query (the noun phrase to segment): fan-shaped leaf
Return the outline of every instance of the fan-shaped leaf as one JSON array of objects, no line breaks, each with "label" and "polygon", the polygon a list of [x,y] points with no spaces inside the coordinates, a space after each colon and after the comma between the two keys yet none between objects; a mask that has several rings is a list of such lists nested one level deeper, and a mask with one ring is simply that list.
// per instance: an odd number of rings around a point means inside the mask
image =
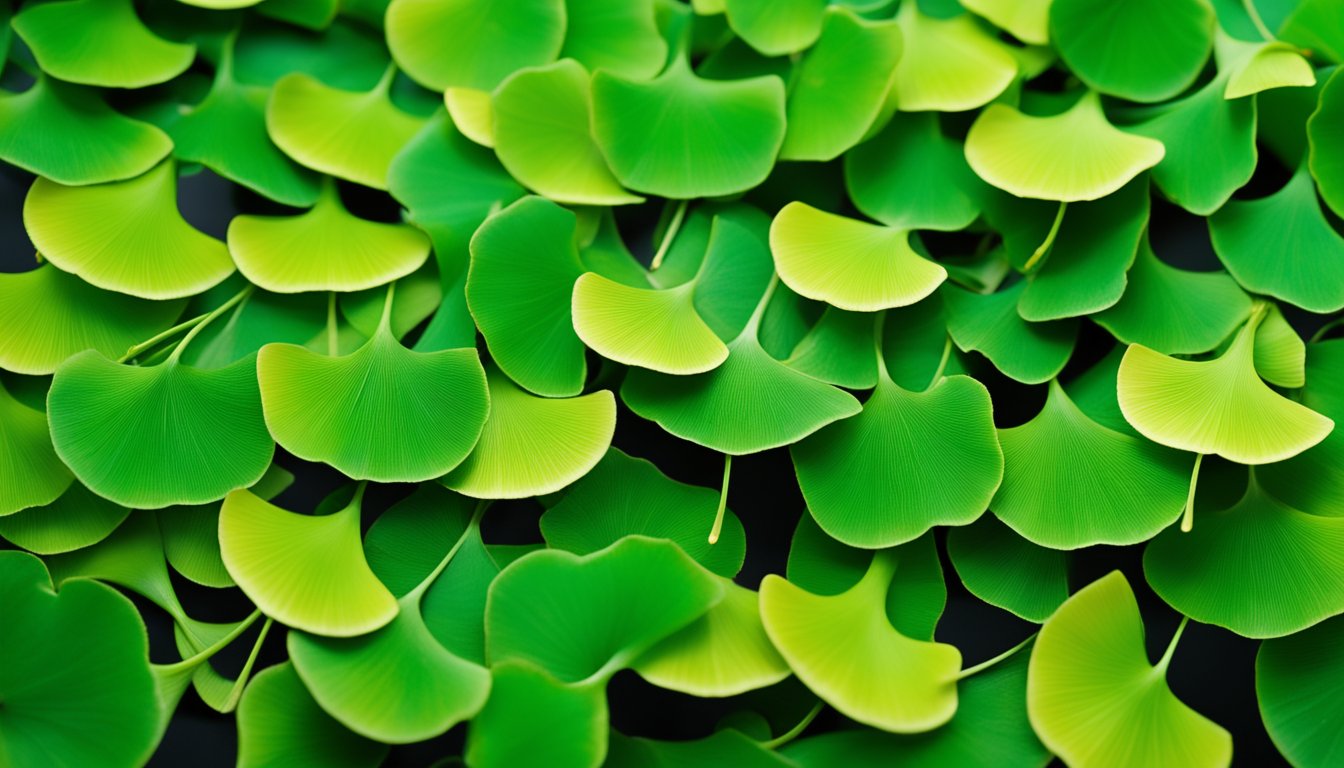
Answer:
[{"label": "fan-shaped leaf", "polygon": [[1263,491],[1253,476],[1245,496],[1231,508],[1203,517],[1190,533],[1170,530],[1156,537],[1144,553],[1144,573],[1154,590],[1177,610],[1201,622],[1223,626],[1245,636],[1259,638],[1289,635],[1344,611],[1344,517],[1320,517],[1291,508]]},{"label": "fan-shaped leaf", "polygon": [[225,244],[196,230],[183,219],[177,209],[177,178],[175,164],[167,161],[130,180],[92,186],[65,186],[40,177],[31,187],[24,205],[24,226],[39,251],[56,266],[102,288],[148,299],[174,299],[198,294],[221,282],[236,269]]},{"label": "fan-shaped leaf", "polygon": [[187,70],[195,57],[195,46],[161,39],[145,27],[136,14],[132,0],[75,0],[27,7],[12,20],[13,28],[28,46],[43,71],[63,81],[103,87],[140,88],[169,80]]},{"label": "fan-shaped leaf", "polygon": [[998,431],[1005,458],[1004,480],[990,506],[999,518],[1031,542],[1056,549],[1073,549],[1100,544],[1129,544],[1145,541],[1172,523],[1185,505],[1190,474],[1189,455],[1112,430],[1093,421],[1076,406],[1058,383],[1052,380],[1044,409],[1027,424]]},{"label": "fan-shaped leaf", "polygon": [[631,190],[678,199],[717,196],[743,191],[762,183],[770,171],[785,135],[785,90],[778,77],[757,77],[743,80],[713,81],[697,77],[683,56],[678,56],[662,74],[650,81],[634,81],[606,72],[596,72],[592,82],[592,134],[617,179]]},{"label": "fan-shaped leaf", "polygon": [[1162,444],[1199,453],[1215,453],[1233,461],[1248,464],[1269,463],[1289,458],[1322,441],[1333,429],[1334,421],[1274,392],[1261,379],[1254,367],[1255,331],[1266,309],[1263,305],[1256,309],[1226,351],[1218,358],[1204,362],[1172,359],[1136,343],[1128,347],[1118,373],[1119,404],[1127,420],[1146,437]]},{"label": "fan-shaped leaf", "polygon": [[609,390],[601,390],[575,398],[551,399],[533,396],[515,385],[492,365],[487,375],[490,409],[478,442],[464,461],[441,480],[454,491],[476,498],[522,498],[542,495],[560,490],[587,474],[602,457],[610,445],[616,423],[615,398]]},{"label": "fan-shaped leaf", "polygon": [[344,179],[378,189],[387,189],[390,164],[398,151],[415,136],[425,122],[393,105],[388,96],[396,70],[390,67],[380,83],[368,92],[354,92],[333,88],[301,73],[287,75],[275,84],[266,108],[266,127],[271,138],[287,155],[307,167]]},{"label": "fan-shaped leaf", "polygon": [[546,66],[520,70],[508,77],[495,91],[492,98],[494,146],[501,162],[518,181],[557,202],[586,205],[616,205],[642,202],[643,198],[626,191],[613,175],[590,135],[590,76],[583,66],[569,58]]},{"label": "fan-shaped leaf", "polygon": [[[544,65],[555,59],[561,50],[566,28],[565,3],[561,0],[526,0],[522,2],[493,0],[394,0],[388,5],[385,22],[388,47],[399,66],[424,87],[439,91],[455,86],[491,90],[511,73],[523,67]],[[443,46],[445,38],[457,41],[453,46]]]},{"label": "fan-shaped leaf", "polygon": [[726,510],[718,542],[711,544],[706,539],[716,516],[720,493],[710,489],[682,484],[666,477],[651,462],[631,457],[612,447],[594,468],[567,491],[563,498],[541,517],[540,526],[547,543],[551,547],[585,555],[604,549],[628,534],[669,539],[708,570],[729,578],[741,569],[745,555],[745,537],[741,523],[731,510]]},{"label": "fan-shaped leaf", "polygon": [[[133,604],[110,587],[88,580],[73,580],[56,591],[41,560],[24,552],[0,551],[0,590],[5,596],[7,627],[0,644],[0,695],[4,701],[4,717],[0,719],[0,738],[4,741],[6,760],[14,765],[45,765],[140,764],[147,760],[157,741],[158,698],[149,664],[147,635]],[[80,691],[79,707],[70,706],[71,691]]]},{"label": "fan-shaped leaf", "polygon": [[1102,766],[1153,765],[1222,766],[1230,765],[1232,750],[1231,734],[1179,701],[1166,684],[1166,674],[1179,633],[1156,668],[1149,663],[1144,649],[1142,621],[1134,595],[1123,575],[1117,570],[1073,595],[1045,624],[1033,647],[1028,674],[1027,707],[1033,728],[1049,750],[1069,763]]},{"label": "fan-shaped leaf", "polygon": [[177,351],[164,363],[147,367],[120,365],[92,349],[67,359],[56,371],[48,401],[52,441],[59,456],[90,490],[124,506],[148,510],[178,504],[200,504],[220,499],[230,491],[249,486],[261,478],[271,461],[275,446],[264,425],[253,357],[249,357],[222,368],[207,370],[180,364]]},{"label": "fan-shaped leaf", "polygon": [[231,221],[228,231],[229,250],[238,263],[240,271],[253,283],[269,291],[288,293],[307,291],[356,291],[375,287],[406,276],[417,270],[429,256],[431,242],[422,232],[409,225],[369,221],[352,216],[342,204],[333,181],[327,181],[315,206],[303,214],[285,217],[239,215]]},{"label": "fan-shaped leaf", "polygon": [[334,513],[317,516],[301,515],[281,509],[242,489],[227,496],[221,509],[219,535],[223,560],[233,579],[267,615],[294,628],[330,637],[348,637],[368,633],[389,623],[399,613],[398,603],[369,569],[358,535],[362,487],[348,505]]},{"label": "fan-shaped leaf", "polygon": [[831,705],[852,719],[887,731],[910,733],[931,730],[950,720],[957,706],[956,676],[961,664],[961,654],[953,646],[914,640],[900,633],[889,623],[882,607],[900,560],[891,552],[878,552],[862,580],[842,595],[825,597],[812,594],[775,575],[766,576],[761,585],[761,613],[766,632],[801,680]]},{"label": "fan-shaped leaf", "polygon": [[1001,104],[994,104],[985,109],[975,121],[966,139],[965,153],[970,166],[985,181],[1016,196],[1069,202],[1101,198],[1119,189],[1143,171],[1158,164],[1166,154],[1162,142],[1120,131],[1107,121],[1096,92],[1086,92],[1071,108],[1057,115],[1042,117],[1028,115]]},{"label": "fan-shaped leaf", "polygon": [[125,179],[140,175],[158,163],[173,150],[174,143],[165,133],[152,125],[128,118],[108,106],[95,89],[65,83],[43,75],[26,92],[0,94],[0,159],[58,183],[70,185],[94,184]]}]

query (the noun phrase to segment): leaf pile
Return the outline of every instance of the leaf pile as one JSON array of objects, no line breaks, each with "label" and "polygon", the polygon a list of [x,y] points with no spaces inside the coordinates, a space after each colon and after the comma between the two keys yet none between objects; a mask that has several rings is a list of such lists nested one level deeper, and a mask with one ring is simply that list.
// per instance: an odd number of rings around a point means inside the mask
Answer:
[{"label": "leaf pile", "polygon": [[[28,271],[0,274],[0,673],[0,763],[128,767],[148,762],[187,692],[237,721],[239,765],[376,766],[397,746],[459,734],[444,759],[474,766],[1045,766],[1228,766],[1238,736],[1181,701],[1166,680],[1189,619],[1262,641],[1255,671],[1260,713],[1277,749],[1296,766],[1340,766],[1344,751],[1344,338],[1344,11],[1332,0],[38,0],[0,7],[0,162],[28,187],[21,219],[39,258]],[[755,540],[727,504],[733,457],[786,450],[805,504],[782,574],[735,581]],[[606,688],[619,672],[730,714],[695,741],[662,741],[619,733]],[[937,631],[953,575],[978,599],[1041,627],[1020,644],[973,665]],[[1160,660],[1149,659],[1135,590],[1121,572],[1078,584],[1077,567],[1097,545],[1140,546],[1146,585],[1184,618]],[[724,456],[721,488],[690,486],[612,445],[619,417]],[[239,209],[220,240],[185,219],[178,184],[205,171],[230,189]],[[544,510],[530,544],[493,539],[492,501],[528,500]],[[207,622],[186,581],[254,605],[248,616]],[[320,504],[295,504],[290,483],[340,473]],[[175,647],[150,649],[143,610],[170,616]],[[1196,263],[1169,223],[1208,237],[1216,263]],[[230,646],[247,658],[240,668],[211,661]],[[287,660],[259,653],[280,636]]]}]

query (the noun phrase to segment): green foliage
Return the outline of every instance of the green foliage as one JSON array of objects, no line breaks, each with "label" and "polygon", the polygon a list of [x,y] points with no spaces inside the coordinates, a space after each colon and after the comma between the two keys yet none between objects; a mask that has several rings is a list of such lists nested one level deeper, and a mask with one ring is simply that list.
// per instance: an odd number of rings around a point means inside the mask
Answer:
[{"label": "green foliage", "polygon": [[[1344,10],[1330,0],[47,0],[0,6],[0,162],[28,191],[4,199],[33,246],[0,280],[0,765],[122,767],[149,761],[187,691],[237,726],[239,766],[379,766],[395,746],[427,742],[442,766],[863,766],[1227,766],[1243,738],[1190,705],[1166,681],[1189,620],[1260,642],[1253,683],[1266,732],[1293,766],[1335,768],[1344,756],[1344,338]],[[720,723],[676,742],[629,731],[615,691],[633,685],[667,689]],[[728,505],[734,458],[770,452],[803,502],[740,518]],[[682,483],[682,467],[646,461],[643,434],[724,463],[718,488]],[[182,182],[206,168],[238,208],[226,227],[199,226]],[[1038,630],[987,661],[967,658],[966,632],[1002,637],[1008,612]],[[1136,567],[1082,583],[1100,547],[1121,550]],[[207,588],[254,607],[248,615],[209,623]],[[1154,665],[1143,636],[1174,610],[1181,623]],[[500,533],[514,504],[543,509],[524,538]],[[768,542],[787,540],[787,568],[757,580]],[[173,638],[150,652],[145,611],[162,612]],[[1186,252],[1207,233],[1208,264]],[[243,665],[210,661],[235,644]]]}]

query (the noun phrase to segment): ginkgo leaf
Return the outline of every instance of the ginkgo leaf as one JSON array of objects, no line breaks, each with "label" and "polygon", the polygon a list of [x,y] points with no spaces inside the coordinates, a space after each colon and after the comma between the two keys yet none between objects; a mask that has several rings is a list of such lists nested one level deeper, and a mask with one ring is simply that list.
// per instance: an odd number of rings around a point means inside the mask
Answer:
[{"label": "ginkgo leaf", "polygon": [[1277,305],[1270,305],[1256,332],[1254,354],[1254,366],[1258,374],[1268,383],[1290,389],[1301,388],[1305,383],[1305,366],[1306,348],[1303,340],[1285,318]]},{"label": "ginkgo leaf", "polygon": [[826,0],[722,0],[728,24],[736,34],[755,49],[769,57],[794,53],[810,47],[816,42],[822,31]]},{"label": "ginkgo leaf", "polygon": [[1315,73],[1311,65],[1298,49],[1291,44],[1277,41],[1249,43],[1221,33],[1215,40],[1215,47],[1220,69],[1226,69],[1229,73],[1223,96],[1230,101],[1272,89],[1286,87],[1309,87],[1316,84]]},{"label": "ginkgo leaf", "polygon": [[936,112],[922,113],[898,113],[882,131],[845,154],[844,163],[846,187],[853,204],[866,215],[889,226],[921,229],[954,230],[966,227],[979,216],[983,197],[988,187],[968,166],[961,143],[943,135]]},{"label": "ginkgo leaf", "polygon": [[387,189],[389,167],[397,152],[416,135],[426,121],[397,108],[388,97],[396,70],[390,67],[380,82],[370,91],[355,92],[332,88],[302,73],[289,74],[276,83],[269,98],[266,111],[266,126],[271,139],[289,156],[303,165],[330,175],[377,189]]},{"label": "ginkgo leaf", "polygon": [[389,743],[409,743],[432,738],[478,713],[488,697],[491,676],[485,668],[449,652],[432,636],[421,613],[421,600],[470,539],[479,542],[479,520],[484,507],[480,505],[455,542],[418,584],[398,600],[399,610],[393,621],[361,637],[327,637],[295,631],[288,635],[288,652],[300,677],[321,706],[354,732]]},{"label": "ginkgo leaf", "polygon": [[[1134,262],[1150,217],[1150,185],[1147,175],[1140,175],[1116,192],[1097,200],[1072,204],[1064,213],[1058,205],[1043,201],[1018,198],[998,192],[985,196],[984,217],[1003,236],[1003,247],[1012,266],[1026,274],[1017,305],[1018,316],[1032,324],[1087,315],[1115,306],[1126,290],[1127,274]],[[1005,325],[1017,326],[1010,318]]]},{"label": "ginkgo leaf", "polygon": [[1103,0],[1052,0],[1049,10],[1051,41],[1070,70],[1089,87],[1107,94],[1142,102],[1156,102],[1175,96],[1195,81],[1212,50],[1216,16],[1211,5],[1201,0],[1132,0],[1121,5]]},{"label": "ginkgo leaf", "polygon": [[558,550],[542,550],[522,557],[502,571],[491,586],[486,615],[486,655],[492,666],[511,659],[532,662],[565,682],[605,680],[667,636],[689,624],[722,599],[725,587],[672,543],[639,536],[629,536],[598,552],[581,556]]},{"label": "ginkgo leaf", "polygon": [[[744,191],[766,180],[785,135],[785,90],[780,78],[769,76],[723,81],[706,80],[694,74],[684,55],[677,55],[667,69],[652,81],[634,81],[606,72],[597,72],[592,79],[592,134],[617,179],[630,190],[678,199],[718,196]],[[714,131],[701,130],[706,125],[716,126]]]},{"label": "ginkgo leaf", "polygon": [[674,375],[688,375],[713,370],[727,359],[729,350],[695,310],[693,281],[668,289],[638,288],[622,284],[593,272],[585,272],[574,282],[572,298],[573,327],[584,343],[605,357],[626,364]]},{"label": "ginkgo leaf", "polygon": [[1166,445],[1203,454],[1213,453],[1243,464],[1263,464],[1289,459],[1323,440],[1335,426],[1330,419],[1273,391],[1261,379],[1254,367],[1255,332],[1267,308],[1259,306],[1220,357],[1206,361],[1187,361],[1168,357],[1138,344],[1130,345],[1120,365],[1118,379],[1119,404],[1127,420],[1147,438]]},{"label": "ginkgo leaf", "polygon": [[40,555],[60,554],[93,545],[109,536],[126,518],[131,511],[89,492],[82,484],[72,483],[56,500],[44,506],[31,508],[5,516],[0,516],[0,537],[18,546]]},{"label": "ginkgo leaf", "polygon": [[725,580],[725,597],[697,620],[656,644],[632,663],[632,669],[647,681],[660,687],[702,697],[718,697],[731,696],[773,685],[791,675],[789,666],[774,648],[762,625],[758,593]]},{"label": "ginkgo leaf", "polygon": [[[933,641],[937,625],[946,607],[948,594],[937,547],[932,532],[890,550],[889,554],[899,561],[899,578],[893,578],[887,589],[885,604],[887,619],[898,632],[916,640]],[[873,554],[870,550],[854,548],[837,541],[821,529],[811,517],[805,515],[800,518],[790,543],[786,574],[790,583],[813,594],[825,596],[838,595],[848,591],[861,581],[871,565]]]},{"label": "ginkgo leaf", "polygon": [[587,370],[583,344],[576,332],[571,306],[574,282],[584,273],[575,244],[575,214],[541,197],[527,197],[490,216],[471,239],[471,261],[466,280],[466,300],[496,364],[520,385],[541,395],[560,397],[577,395],[582,389]]},{"label": "ginkgo leaf", "polygon": [[770,230],[770,245],[780,277],[792,290],[806,297],[827,302],[843,309],[866,312],[912,304],[928,296],[946,279],[947,273],[943,267],[920,256],[909,245],[910,231],[871,224],[818,210],[804,203],[795,202],[787,205],[776,215]]},{"label": "ginkgo leaf", "polygon": [[[8,625],[0,644],[0,694],[4,700],[4,717],[0,719],[0,739],[4,741],[6,761],[14,765],[78,765],[105,764],[136,765],[146,762],[157,744],[158,700],[149,662],[147,634],[133,603],[110,587],[88,579],[73,580],[56,589],[42,561],[26,552],[0,551],[0,591],[4,592]],[[79,691],[79,706],[70,707],[72,691]]]},{"label": "ginkgo leaf", "polygon": [[71,484],[73,479],[71,472],[61,460],[53,447],[46,414],[19,401],[0,383],[0,517],[32,507],[44,506],[57,500]]},{"label": "ginkgo leaf", "polygon": [[666,477],[649,461],[628,456],[613,447],[592,470],[568,489],[563,498],[542,515],[539,526],[548,546],[582,555],[605,549],[627,534],[670,539],[705,568],[721,576],[731,577],[741,569],[745,555],[745,536],[742,523],[731,510],[725,509],[718,542],[708,543],[707,535],[717,516],[719,493],[711,489],[683,484]]},{"label": "ginkgo leaf", "polygon": [[31,271],[0,274],[0,368],[28,375],[52,374],[63,361],[79,352],[92,349],[110,357],[119,356],[135,344],[166,329],[181,315],[185,301],[150,301],[101,290],[53,266],[43,265]]},{"label": "ginkgo leaf", "polygon": [[270,89],[242,83],[234,73],[234,45],[226,43],[217,63],[213,82],[205,98],[174,121],[168,128],[174,143],[174,154],[180,161],[201,163],[215,172],[264,196],[286,205],[306,207],[315,203],[319,193],[319,176],[286,156],[268,134],[265,115]]},{"label": "ginkgo leaf", "polygon": [[1340,76],[1340,69],[1336,69],[1321,90],[1317,106],[1307,122],[1307,133],[1309,141],[1309,153],[1308,158],[1310,170],[1317,182],[1321,196],[1337,215],[1344,215],[1344,153],[1332,139],[1337,133],[1339,126],[1344,123],[1344,76]]},{"label": "ginkgo leaf", "polygon": [[[1257,479],[1276,498],[1295,508],[1323,515],[1344,515],[1344,430],[1336,429],[1317,445],[1286,461],[1261,466],[1257,470]],[[1301,394],[1301,403],[1337,422],[1344,418],[1344,350],[1344,340],[1335,339],[1311,344],[1307,349],[1306,384]]]},{"label": "ginkgo leaf", "polygon": [[145,27],[136,14],[132,0],[74,0],[24,8],[12,21],[14,29],[28,46],[42,71],[67,82],[103,87],[140,88],[170,80],[188,68],[195,57],[195,45],[161,39]]},{"label": "ginkgo leaf", "polygon": [[728,359],[711,371],[690,376],[676,376],[638,369],[629,372],[621,389],[621,397],[634,413],[656,422],[672,434],[730,455],[743,455],[794,443],[833,422],[853,415],[861,410],[859,403],[847,393],[786,366],[769,355],[759,343],[758,327],[772,291],[768,289],[750,320],[737,337],[728,344]]},{"label": "ginkgo leaf", "polygon": [[572,398],[554,399],[533,396],[516,385],[492,365],[487,371],[490,409],[478,442],[464,461],[441,480],[446,486],[462,494],[477,498],[523,498],[542,495],[560,490],[587,474],[609,449],[616,424],[615,396],[607,389]]},{"label": "ginkgo leaf", "polygon": [[1235,191],[1247,183],[1254,173],[1258,158],[1256,145],[1257,103],[1255,99],[1229,100],[1223,96],[1228,77],[1219,76],[1194,93],[1178,101],[1160,105],[1139,113],[1144,119],[1127,127],[1131,132],[1161,141],[1167,151],[1152,171],[1153,181],[1169,199],[1197,215],[1208,216],[1224,205]]},{"label": "ginkgo leaf", "polygon": [[143,298],[161,300],[192,296],[213,287],[234,272],[235,265],[225,244],[191,227],[177,209],[177,174],[174,162],[163,162],[137,178],[92,186],[65,186],[40,177],[32,186],[24,202],[24,225],[30,237],[43,256],[59,268],[77,275],[94,286]]},{"label": "ginkgo leaf", "polygon": [[360,541],[360,513],[363,491],[362,485],[348,505],[327,515],[303,515],[281,509],[243,489],[226,496],[220,515],[219,536],[223,561],[234,581],[267,615],[291,627],[324,636],[347,637],[368,633],[391,622],[399,612],[399,604],[369,569]]},{"label": "ginkgo leaf", "polygon": [[1144,574],[1155,592],[1175,608],[1199,622],[1224,626],[1239,634],[1254,638],[1277,637],[1294,633],[1344,611],[1344,560],[1340,554],[1344,541],[1344,518],[1312,515],[1283,504],[1261,488],[1253,473],[1244,497],[1229,509],[1202,515],[1200,524],[1189,532],[1169,530],[1155,537],[1144,553]]},{"label": "ginkgo leaf", "polygon": [[388,747],[350,732],[321,708],[306,689],[291,663],[287,662],[260,671],[248,686],[238,707],[238,766],[245,768],[306,763],[311,761],[354,768],[374,768],[382,763],[388,752]]},{"label": "ginkgo leaf", "polygon": [[779,156],[785,160],[831,160],[861,141],[878,117],[892,87],[902,48],[901,30],[895,21],[869,21],[840,6],[827,11],[823,18],[820,38],[799,64],[794,87],[789,93],[786,114],[787,131]]},{"label": "ginkgo leaf", "polygon": [[110,108],[95,89],[64,83],[52,77],[42,76],[26,92],[0,94],[0,159],[60,184],[75,185],[94,184],[127,179],[144,173],[165,158],[174,147],[174,141],[157,127],[125,116]]},{"label": "ginkgo leaf", "polygon": [[1052,0],[963,0],[961,4],[969,10],[983,17],[1014,36],[1019,40],[1030,45],[1045,45],[1049,43],[1049,10]]},{"label": "ginkgo leaf", "polygon": [[1073,403],[1057,381],[1051,381],[1045,406],[1040,413],[1025,425],[999,430],[999,440],[1004,453],[1004,480],[990,506],[997,516],[1024,537],[1037,544],[1058,549],[1074,549],[1100,544],[1131,544],[1147,540],[1172,523],[1185,506],[1190,475],[1189,455],[1108,428],[1093,421]]},{"label": "ginkgo leaf", "polygon": [[896,68],[896,81],[891,94],[902,112],[931,111],[958,112],[982,106],[1001,94],[1017,76],[1018,64],[1007,48],[965,13],[949,19],[936,18],[925,14],[916,3],[903,3],[895,16],[903,34],[904,50]]},{"label": "ginkgo leaf", "polygon": [[270,465],[275,446],[263,420],[254,359],[249,357],[220,369],[201,369],[179,363],[181,344],[167,361],[153,366],[122,366],[91,349],[67,359],[56,371],[48,401],[52,441],[58,454],[79,480],[97,494],[130,508],[152,509],[179,504],[199,504],[221,499],[230,491],[255,484]]},{"label": "ginkgo leaf", "polygon": [[269,344],[257,356],[257,372],[266,424],[280,445],[303,459],[328,463],[350,477],[385,482],[416,482],[440,477],[461,463],[476,445],[490,409],[484,371],[475,348],[419,353],[405,348],[392,333],[390,311],[394,291],[389,289],[382,319],[374,335],[353,353],[330,358],[293,344]]},{"label": "ginkgo leaf", "polygon": [[1009,659],[976,674],[959,684],[957,712],[947,724],[929,733],[909,735],[884,733],[873,729],[839,730],[802,739],[785,747],[782,754],[803,768],[825,768],[841,764],[855,768],[882,768],[893,765],[923,768],[998,764],[1042,768],[1052,757],[1031,730],[1025,707],[1028,653],[1018,652]]},{"label": "ginkgo leaf", "polygon": [[980,599],[1006,610],[1028,621],[1043,623],[1068,598],[1067,560],[1064,553],[1034,545],[1017,534],[993,516],[985,516],[968,526],[948,530],[948,555],[966,588]]},{"label": "ginkgo leaf", "polygon": [[425,234],[409,224],[376,222],[355,217],[344,208],[333,180],[327,180],[314,207],[298,216],[279,217],[243,215],[233,217],[228,229],[228,247],[240,270],[251,282],[269,291],[284,293],[311,291],[355,291],[376,287],[406,276],[417,270],[429,256],[430,242]]},{"label": "ginkgo leaf", "polygon": [[471,765],[483,768],[509,768],[541,759],[549,764],[593,768],[602,765],[607,752],[608,714],[603,686],[597,682],[567,683],[529,662],[511,659],[492,665],[491,696],[469,728],[465,753]]},{"label": "ginkgo leaf", "polygon": [[1344,238],[1332,227],[1316,195],[1316,188],[1307,163],[1303,163],[1285,186],[1270,196],[1253,200],[1233,200],[1208,219],[1210,239],[1219,258],[1241,285],[1251,291],[1276,297],[1313,312],[1331,312],[1344,308]]},{"label": "ginkgo leaf", "polygon": [[986,388],[971,377],[934,375],[932,384],[923,391],[911,391],[893,382],[884,359],[879,358],[878,383],[861,412],[825,428],[790,448],[795,470],[810,513],[827,533],[850,546],[869,548],[890,546],[914,540],[935,525],[965,525],[984,513],[1003,475],[1003,456],[993,429],[992,406]]},{"label": "ginkgo leaf", "polygon": [[877,377],[877,361],[872,353],[875,329],[874,321],[868,313],[851,312],[832,306],[826,308],[811,330],[798,343],[784,362],[791,367],[825,382],[849,389],[869,389],[876,385]]},{"label": "ginkgo leaf", "polygon": [[501,162],[514,178],[535,191],[557,202],[584,205],[618,205],[642,202],[643,198],[626,191],[613,175],[590,135],[590,74],[583,66],[570,58],[549,65],[520,70],[509,76],[493,93],[492,102],[494,147]]},{"label": "ginkgo leaf", "polygon": [[485,147],[493,148],[495,143],[494,132],[494,115],[491,92],[462,87],[452,87],[444,92],[445,105],[455,127],[466,137],[472,141]]},{"label": "ginkgo leaf", "polygon": [[987,182],[1016,196],[1068,202],[1097,199],[1116,191],[1141,172],[1158,164],[1165,157],[1163,142],[1118,130],[1108,122],[1096,92],[1085,92],[1072,107],[1061,113],[1045,117],[1025,114],[1001,103],[988,106],[978,117],[967,135],[965,150],[970,167]]},{"label": "ginkgo leaf", "polygon": [[1028,284],[1023,280],[992,294],[977,294],[952,285],[945,286],[941,293],[946,308],[948,333],[960,350],[981,352],[1005,375],[1022,382],[1032,384],[1042,383],[1057,376],[1073,353],[1077,335],[1077,322],[1073,318],[1043,322],[1028,322],[1021,317],[1018,307]]},{"label": "ginkgo leaf", "polygon": [[[471,0],[394,0],[387,7],[385,23],[388,48],[399,66],[424,87],[440,91],[450,87],[467,87],[491,91],[511,73],[523,67],[544,65],[557,58],[565,38],[566,17],[564,0],[487,1]],[[455,44],[445,50],[444,39],[456,40]]]},{"label": "ginkgo leaf", "polygon": [[932,730],[948,721],[957,709],[956,677],[961,667],[961,653],[950,645],[914,640],[898,632],[889,622],[883,609],[891,580],[901,564],[893,552],[877,552],[861,582],[838,596],[817,596],[775,575],[768,575],[761,584],[761,615],[767,634],[801,680],[826,701],[851,719],[886,731],[910,733]]},{"label": "ginkgo leaf", "polygon": [[1250,314],[1252,301],[1228,274],[1220,272],[1192,272],[1171,266],[1157,257],[1146,236],[1141,242],[1134,264],[1128,273],[1128,284],[1119,302],[1091,318],[1125,343],[1137,343],[1167,355],[1202,353],[1213,349],[1229,336]]},{"label": "ginkgo leaf", "polygon": [[1329,766],[1344,756],[1344,743],[1336,726],[1344,715],[1337,692],[1340,680],[1344,677],[1344,643],[1340,634],[1344,627],[1344,619],[1336,618],[1295,634],[1261,643],[1255,666],[1256,691],[1259,708],[1266,729],[1275,746],[1292,764],[1304,766]]},{"label": "ginkgo leaf", "polygon": [[1027,706],[1032,726],[1047,748],[1070,764],[1104,766],[1153,765],[1228,766],[1232,758],[1231,734],[1181,702],[1167,686],[1166,676],[1180,633],[1180,628],[1157,666],[1151,665],[1145,653],[1143,624],[1133,592],[1121,572],[1114,571],[1071,596],[1045,624],[1035,642],[1028,671]]},{"label": "ginkgo leaf", "polygon": [[636,0],[614,4],[599,0],[564,0],[565,20],[564,43],[559,56],[576,60],[591,72],[602,69],[633,78],[651,78],[662,68],[667,58],[668,44],[659,32],[657,3],[653,0]]}]

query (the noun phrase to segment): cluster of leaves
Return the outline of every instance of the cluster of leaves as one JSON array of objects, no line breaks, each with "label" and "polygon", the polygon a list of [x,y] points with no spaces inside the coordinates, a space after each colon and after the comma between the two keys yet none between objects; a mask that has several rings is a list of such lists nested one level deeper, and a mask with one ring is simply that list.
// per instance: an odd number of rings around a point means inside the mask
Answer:
[{"label": "cluster of leaves", "polygon": [[[1332,0],[462,0],[57,0],[0,7],[0,160],[34,175],[22,213],[39,265],[0,279],[0,534],[13,548],[0,552],[0,756],[9,765],[135,766],[149,759],[186,690],[237,719],[240,765],[378,765],[391,745],[425,741],[467,722],[464,759],[470,766],[1044,765],[1228,765],[1232,736],[1175,697],[1165,682],[1178,637],[1154,666],[1133,591],[1119,572],[1070,592],[1069,561],[1087,546],[1144,544],[1144,577],[1179,614],[1263,642],[1255,681],[1267,731],[1294,765],[1333,766],[1344,756],[1344,475],[1344,340],[1327,338],[1344,295],[1344,13]],[[793,535],[786,575],[740,586],[747,535],[726,502],[733,457],[787,446],[808,511]],[[606,683],[627,668],[655,686],[738,705],[722,729],[694,742],[635,739],[610,730]],[[971,594],[1043,627],[1021,645],[973,667],[934,634],[947,597],[935,530],[946,527],[946,554]],[[725,456],[722,489],[687,486],[611,446],[620,399],[629,414]],[[177,208],[178,178],[206,169],[229,181],[250,207],[219,241],[190,226]],[[1178,269],[1155,254],[1148,227],[1155,208],[1203,223],[1226,272]],[[278,444],[288,468],[323,462],[351,480],[311,511],[271,503],[294,477],[274,461]],[[534,498],[545,508],[534,545],[484,541],[490,500]],[[240,622],[193,619],[169,572],[206,587],[241,591],[256,609]],[[1041,411],[1022,425],[997,427],[988,378],[1047,390]],[[172,617],[178,662],[151,665],[143,617],[122,590]],[[361,514],[368,483],[418,483],[382,515]],[[1234,196],[1263,165],[1292,169],[1283,187],[1263,197]],[[209,659],[245,635],[255,644],[240,674],[223,675]],[[253,673],[261,642],[283,625],[289,660]],[[356,185],[400,212],[376,221],[346,203]],[[761,716],[789,685],[805,702],[792,724]],[[1083,365],[1074,351],[1087,324],[1116,342]],[[807,728],[822,706],[835,709],[848,727],[818,735]],[[663,205],[651,233],[626,212]],[[1308,345],[1284,314],[1322,327]]]}]

